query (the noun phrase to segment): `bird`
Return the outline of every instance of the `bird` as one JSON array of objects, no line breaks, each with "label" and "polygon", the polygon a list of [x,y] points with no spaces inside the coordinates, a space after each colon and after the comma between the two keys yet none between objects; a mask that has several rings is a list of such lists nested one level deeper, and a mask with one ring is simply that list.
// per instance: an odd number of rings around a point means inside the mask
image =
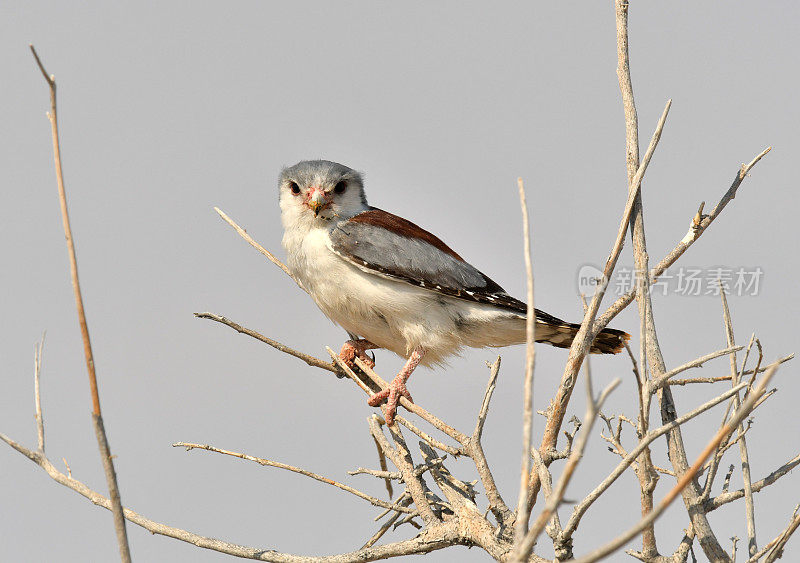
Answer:
[{"label": "bird", "polygon": [[[440,365],[466,347],[502,347],[526,342],[527,304],[509,295],[503,288],[464,259],[432,233],[399,216],[367,204],[363,175],[347,166],[327,160],[305,160],[281,170],[279,181],[279,202],[284,233],[282,239],[290,273],[329,319],[344,329],[349,335],[338,356],[351,368],[357,356],[371,368],[375,365],[367,350],[386,349],[407,360],[387,388],[370,396],[368,404],[376,408],[386,401],[385,421],[392,426],[400,397],[413,401],[406,384],[416,367]],[[535,309],[534,341],[568,349],[580,326]],[[631,336],[619,329],[602,329],[591,346],[591,353],[618,354]]]}]

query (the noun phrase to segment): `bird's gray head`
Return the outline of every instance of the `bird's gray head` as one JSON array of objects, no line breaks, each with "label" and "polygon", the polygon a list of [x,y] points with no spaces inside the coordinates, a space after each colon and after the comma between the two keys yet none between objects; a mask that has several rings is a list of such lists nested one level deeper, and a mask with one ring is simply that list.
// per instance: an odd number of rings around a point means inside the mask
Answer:
[{"label": "bird's gray head", "polygon": [[324,160],[300,161],[293,166],[284,168],[281,174],[279,184],[279,197],[284,225],[293,224],[298,221],[307,222],[324,222],[337,218],[348,219],[368,208],[363,186],[362,176],[356,171],[344,165]]}]

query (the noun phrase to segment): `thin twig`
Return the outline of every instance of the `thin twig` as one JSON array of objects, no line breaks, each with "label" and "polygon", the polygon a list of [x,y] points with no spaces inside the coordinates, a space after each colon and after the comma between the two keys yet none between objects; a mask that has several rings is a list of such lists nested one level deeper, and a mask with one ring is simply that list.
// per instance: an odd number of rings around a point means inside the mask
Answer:
[{"label": "thin twig", "polygon": [[[397,511],[371,536],[361,548],[362,550],[370,547],[376,543],[392,526],[401,516],[401,512]],[[411,497],[408,495],[402,499],[401,503],[404,507],[411,503]]]},{"label": "thin twig", "polygon": [[400,430],[397,425],[387,426],[393,437],[398,449],[393,448],[381,430],[377,417],[374,415],[367,418],[372,434],[383,450],[385,454],[395,465],[400,471],[407,488],[422,519],[426,526],[431,526],[441,522],[432,510],[424,491],[420,476],[415,475],[413,463],[411,457]]},{"label": "thin twig", "polygon": [[448,445],[434,438],[420,429],[406,418],[399,416],[395,416],[395,420],[407,428],[422,439],[431,446],[457,457],[465,454],[464,448],[457,448]]},{"label": "thin twig", "polygon": [[645,447],[674,428],[683,424],[728,399],[736,392],[744,388],[744,384],[729,390],[699,406],[688,413],[654,430],[649,431],[647,435],[642,437],[637,445],[597,487],[575,506],[573,513],[564,529],[566,535],[571,536],[576,530],[581,519],[588,509],[616,480],[634,461]]},{"label": "thin twig", "polygon": [[[750,558],[758,551],[756,537],[755,518],[749,457],[743,428],[741,424],[737,427],[743,483],[745,494],[745,510],[748,538],[748,551]],[[735,346],[734,334],[726,294],[721,282],[718,280],[723,311],[723,319],[728,347]],[[730,354],[730,362],[732,385],[738,384],[740,376],[738,375],[736,354],[733,350]],[[738,392],[732,397],[735,409],[741,408],[741,399]],[[741,369],[742,373],[747,360],[746,354]],[[748,353],[753,343],[754,334],[748,347]]]},{"label": "thin twig", "polygon": [[277,266],[287,275],[296,282],[300,288],[307,292],[300,282],[291,272],[285,264],[284,264],[270,252],[249,236],[245,229],[244,229],[237,224],[221,210],[217,207],[213,208],[220,216],[220,217],[236,230],[236,232],[263,255],[267,257],[271,262]]},{"label": "thin twig", "polygon": [[[388,471],[388,467],[385,455],[382,449],[376,440],[372,436],[373,442],[376,448],[378,456],[379,465],[383,471]],[[393,488],[392,483],[390,478],[385,478],[384,483],[388,494],[388,498],[392,500],[393,494]]]},{"label": "thin twig", "polygon": [[[461,538],[457,522],[448,522],[426,530],[413,539],[396,542],[353,552],[329,556],[312,558],[277,552],[269,548],[244,546],[197,534],[149,519],[125,507],[124,514],[126,519],[152,533],[170,537],[206,549],[242,558],[279,563],[307,563],[311,561],[318,563],[358,563],[400,556],[430,552],[452,546]],[[98,506],[111,510],[111,501],[84,484],[58,471],[46,457],[35,451],[30,450],[0,433],[0,439],[41,467],[50,477],[58,483],[77,492]]]},{"label": "thin twig", "polygon": [[610,542],[593,551],[585,556],[575,559],[573,563],[588,563],[596,561],[619,549],[657,519],[681,493],[684,488],[690,483],[702,466],[705,461],[714,451],[722,440],[735,431],[741,421],[749,415],[757,399],[765,393],[767,384],[778,368],[773,363],[761,379],[751,394],[742,404],[741,408],[736,411],[728,424],[717,432],[687,471],[680,478],[678,482],[654,509],[637,524]]},{"label": "thin twig", "polygon": [[[668,102],[654,133],[647,151],[648,155],[641,165],[636,175],[639,183],[630,184],[628,202],[621,221],[617,239],[605,266],[602,278],[586,312],[580,328],[573,340],[563,375],[556,396],[552,402],[553,408],[548,417],[541,445],[539,449],[546,464],[552,461],[551,457],[556,450],[557,441],[575,383],[578,371],[585,357],[589,352],[594,337],[608,324],[608,320],[602,323],[595,320],[601,302],[622,249],[625,234],[632,210],[632,200],[638,192],[641,180],[660,138],[670,105]],[[532,474],[528,497],[528,505],[531,506],[534,501],[538,487],[538,476]]]},{"label": "thin twig", "polygon": [[281,343],[264,336],[257,332],[246,328],[224,317],[208,312],[194,313],[194,317],[212,320],[225,325],[241,333],[256,339],[276,349],[299,359],[311,366],[327,370],[339,376],[344,375],[344,372],[337,368],[335,364],[323,361],[315,357],[293,349]]},{"label": "thin twig", "polygon": [[362,492],[354,488],[307,470],[286,464],[263,458],[253,456],[243,453],[231,451],[214,447],[210,445],[184,442],[178,442],[171,445],[174,447],[182,447],[189,451],[193,449],[199,449],[222,454],[254,462],[263,466],[267,466],[282,469],[296,473],[335,487],[352,494],[371,503],[372,505],[387,509],[397,510],[408,513],[413,511],[410,509],[399,509],[392,503],[387,502]]},{"label": "thin twig", "polygon": [[524,539],[521,543],[519,549],[512,552],[512,559],[516,561],[523,561],[528,558],[539,535],[555,512],[562,501],[566,492],[566,488],[570,481],[579,461],[582,457],[590,434],[599,412],[608,395],[618,386],[621,380],[618,378],[613,381],[600,393],[599,397],[595,400],[592,393],[591,382],[588,377],[586,381],[587,393],[587,409],[583,425],[572,452],[554,489],[551,497],[546,503],[526,534]]},{"label": "thin twig", "polygon": [[726,355],[734,353],[743,349],[743,346],[730,346],[728,348],[711,353],[695,359],[669,371],[660,377],[652,380],[650,385],[653,392],[666,384],[672,377],[689,369],[697,367],[701,367],[704,363],[716,358]]},{"label": "thin twig", "polygon": [[58,127],[55,76],[47,73],[33,45],[30,45],[30,49],[49,87],[51,107],[48,117],[51,125],[54,159],[63,227],[67,245],[73,290],[82,338],[89,380],[91,398],[93,408],[92,417],[113,509],[112,510],[115,528],[121,560],[125,563],[131,561],[130,551],[116,474],[103,422],[93,355],[78,274],[76,252],[69,219],[61,159],[59,134]]},{"label": "thin twig", "polygon": [[[402,396],[399,403],[409,411],[419,416],[436,428],[463,445],[469,441],[469,437],[448,425],[437,417],[415,403],[412,403]],[[360,358],[356,357],[354,361],[359,368],[375,383],[382,389],[388,388],[388,383],[384,380],[370,367],[363,362]]]},{"label": "thin twig", "polygon": [[[749,163],[740,167],[731,185],[710,214],[706,216],[698,223],[693,222],[687,234],[655,267],[650,270],[650,283],[652,284],[694,244],[720,214],[730,201],[735,198],[737,190],[750,171],[772,148],[768,147],[760,153]],[[597,327],[604,327],[634,300],[636,292],[633,288],[624,295],[618,298],[596,321]]]},{"label": "thin twig", "polygon": [[788,540],[800,525],[800,516],[798,513],[799,504],[795,508],[789,523],[785,529],[775,538],[766,545],[762,550],[751,557],[748,563],[758,561],[764,554],[768,554],[763,563],[772,563],[777,559],[782,557],[784,548]]},{"label": "thin twig", "polygon": [[[800,454],[799,454],[783,465],[762,479],[752,483],[752,491],[755,493],[772,484],[795,468],[800,465]],[[744,497],[744,489],[739,489],[735,491],[724,492],[715,497],[711,498],[704,503],[705,511],[710,512],[719,508],[724,505]]]},{"label": "thin twig", "polygon": [[43,416],[42,412],[40,392],[40,379],[42,359],[43,347],[46,333],[42,333],[42,338],[34,350],[34,384],[35,406],[35,417],[37,425],[38,447],[38,451],[44,454],[45,450],[45,440]]},{"label": "thin twig", "polygon": [[526,269],[527,291],[526,344],[525,375],[523,389],[523,412],[522,451],[520,477],[520,485],[517,504],[514,537],[514,552],[519,554],[522,541],[526,534],[529,515],[528,496],[531,459],[530,453],[531,447],[533,419],[533,383],[535,359],[535,326],[534,289],[533,273],[531,259],[531,247],[528,211],[522,178],[518,178],[517,182],[522,213],[523,231],[524,257]]},{"label": "thin twig", "polygon": [[666,382],[667,385],[674,386],[684,386],[689,384],[708,383],[715,383],[723,381],[730,381],[732,376],[721,376],[719,377],[691,378],[685,379],[674,379]]},{"label": "thin twig", "polygon": [[490,368],[490,375],[489,379],[473,434],[464,448],[465,452],[473,461],[483,486],[489,502],[489,508],[500,526],[500,534],[505,533],[506,522],[513,519],[513,514],[504,501],[498,489],[484,452],[482,444],[483,429],[488,413],[490,402],[495,388],[501,362],[499,355]]},{"label": "thin twig", "polygon": [[490,375],[477,419],[476,426],[473,432],[473,439],[480,440],[482,437],[483,429],[488,415],[491,398],[495,390],[501,362],[500,356],[498,356],[494,363],[490,365]]}]

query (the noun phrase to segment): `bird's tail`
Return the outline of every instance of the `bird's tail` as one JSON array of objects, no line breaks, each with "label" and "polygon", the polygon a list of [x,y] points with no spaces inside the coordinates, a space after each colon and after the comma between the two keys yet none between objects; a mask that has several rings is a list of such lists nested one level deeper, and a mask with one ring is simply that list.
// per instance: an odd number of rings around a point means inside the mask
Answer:
[{"label": "bird's tail", "polygon": [[[569,323],[536,309],[535,342],[544,342],[560,348],[569,348],[580,327],[578,323]],[[599,333],[592,344],[591,353],[614,354],[619,353],[630,338],[629,334],[621,330],[606,328]]]}]

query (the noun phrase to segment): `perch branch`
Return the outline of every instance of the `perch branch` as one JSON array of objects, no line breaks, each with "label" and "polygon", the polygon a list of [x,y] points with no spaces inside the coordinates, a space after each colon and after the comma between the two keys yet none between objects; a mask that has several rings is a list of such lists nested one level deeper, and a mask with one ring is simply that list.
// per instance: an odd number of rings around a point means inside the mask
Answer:
[{"label": "perch branch", "polygon": [[[400,400],[400,404],[409,411],[415,414],[458,442],[463,445],[469,441],[469,437],[448,425],[437,417],[415,403],[412,403],[403,397]],[[380,389],[384,389],[388,387],[388,383],[384,380],[370,367],[369,367],[356,356],[355,363]]]},{"label": "perch branch", "polygon": [[198,318],[212,320],[225,325],[233,329],[242,334],[247,335],[268,345],[276,349],[299,359],[311,366],[321,368],[340,376],[345,374],[335,364],[322,361],[315,357],[293,349],[281,343],[264,336],[259,333],[246,328],[224,317],[208,312],[193,314]]}]

